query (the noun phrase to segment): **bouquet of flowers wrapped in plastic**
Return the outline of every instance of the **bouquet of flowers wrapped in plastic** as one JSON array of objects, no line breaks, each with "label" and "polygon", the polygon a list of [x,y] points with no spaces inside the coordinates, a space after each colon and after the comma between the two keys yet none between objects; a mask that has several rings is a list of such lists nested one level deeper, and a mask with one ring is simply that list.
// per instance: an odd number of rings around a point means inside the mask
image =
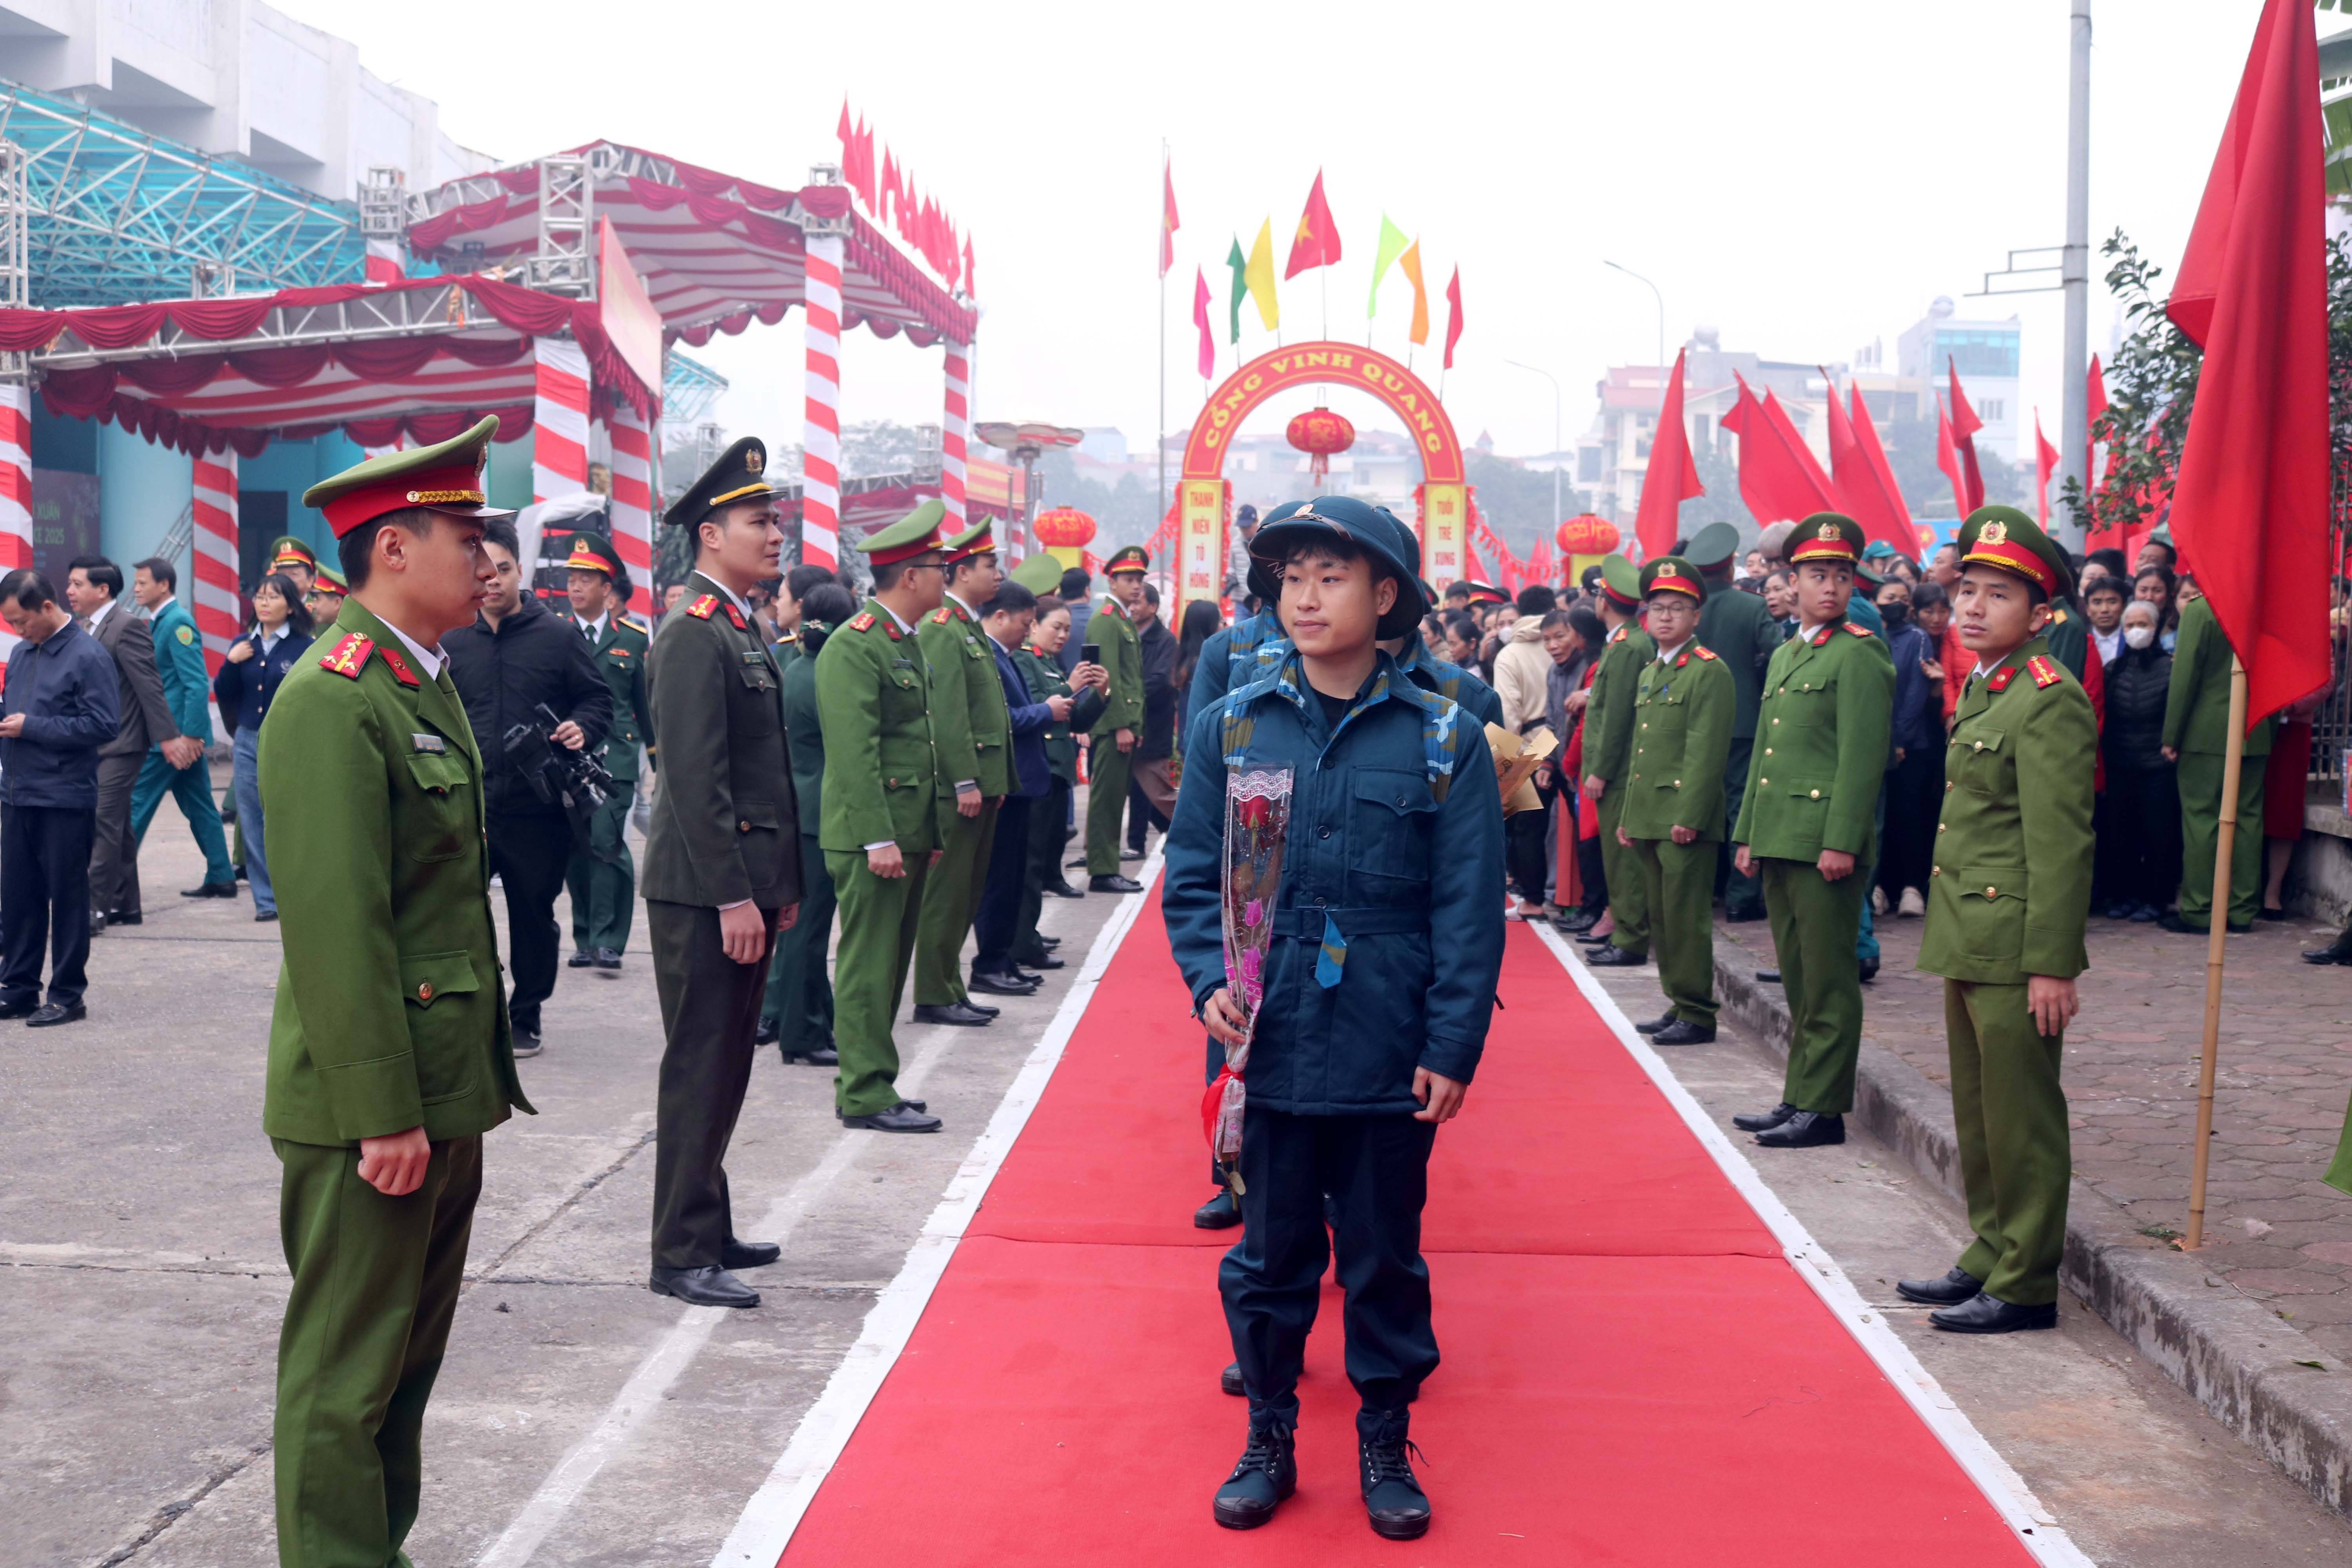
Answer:
[{"label": "bouquet of flowers wrapped in plastic", "polygon": [[1294,777],[1288,766],[1229,771],[1227,778],[1222,910],[1225,970],[1230,994],[1244,1018],[1238,1041],[1225,1046],[1223,1064],[1202,1102],[1204,1126],[1219,1168],[1236,1197],[1244,1191],[1238,1165],[1245,1094],[1244,1080],[1258,1010],[1264,993],[1265,962],[1273,933]]}]

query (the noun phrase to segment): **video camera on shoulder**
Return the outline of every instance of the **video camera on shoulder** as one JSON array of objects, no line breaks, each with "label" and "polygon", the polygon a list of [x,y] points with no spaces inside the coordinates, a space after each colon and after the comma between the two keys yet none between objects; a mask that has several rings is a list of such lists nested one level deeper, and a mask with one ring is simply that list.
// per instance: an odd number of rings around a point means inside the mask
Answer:
[{"label": "video camera on shoulder", "polygon": [[563,721],[545,702],[533,708],[539,723],[516,723],[505,731],[502,744],[509,761],[543,804],[561,805],[572,818],[575,828],[583,830],[595,811],[620,788],[607,769],[584,749],[575,750],[555,743],[551,735]]}]

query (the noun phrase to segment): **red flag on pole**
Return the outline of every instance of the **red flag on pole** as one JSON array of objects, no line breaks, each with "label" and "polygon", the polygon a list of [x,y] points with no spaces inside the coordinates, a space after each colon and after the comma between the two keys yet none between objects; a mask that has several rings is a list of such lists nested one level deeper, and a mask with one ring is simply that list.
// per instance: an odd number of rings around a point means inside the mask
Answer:
[{"label": "red flag on pole", "polygon": [[1967,487],[1957,447],[1952,426],[1942,401],[1937,398],[1937,466],[1950,482],[1957,516],[1965,519],[1969,510],[1966,504]]},{"label": "red flag on pole", "polygon": [[1862,525],[1866,541],[1885,543],[1908,559],[1916,551],[1907,514],[1857,388],[1853,392],[1851,416],[1832,384],[1826,402],[1833,480],[1843,511]]},{"label": "red flag on pole", "polygon": [[1304,270],[1338,262],[1341,258],[1340,237],[1324,195],[1322,172],[1318,169],[1297,230],[1285,273],[1286,281]]},{"label": "red flag on pole", "polygon": [[2303,0],[2267,0],[2167,310],[2174,323],[2206,350],[2173,495],[2171,523],[2175,541],[2247,670],[2250,719],[2268,714],[2321,687],[2329,679],[2329,366],[2321,125],[2312,110],[2319,76],[2313,16]]},{"label": "red flag on pole", "polygon": [[1193,309],[1193,320],[1199,332],[1198,359],[1198,374],[1205,380],[1213,375],[1215,358],[1215,346],[1210,309],[1212,297],[1202,271],[1196,266],[1196,284]]},{"label": "red flag on pole", "polygon": [[[1454,350],[1462,333],[1464,323],[1462,299],[1459,283],[1458,265],[1454,270],[1445,294],[1449,304],[1449,317],[1442,368],[1450,370],[1454,358]],[[1681,363],[1678,355],[1677,365]]]},{"label": "red flag on pole", "polygon": [[1723,427],[1738,437],[1738,481],[1742,500],[1760,523],[1798,520],[1818,511],[1842,510],[1833,484],[1769,390],[1760,403],[1736,371],[1739,392],[1733,412],[1723,419]]},{"label": "red flag on pole", "polygon": [[1954,438],[1962,460],[1967,482],[1961,516],[1963,520],[1984,504],[1984,489],[1973,437],[1975,432],[1982,427],[1982,422],[1969,404],[1958,382],[1956,361],[1948,357],[1949,405]]},{"label": "red flag on pole", "polygon": [[2049,519],[2049,483],[2060,462],[2060,454],[2042,434],[2037,405],[2034,414],[2034,426],[2036,450],[2036,480],[2037,522],[2046,529]]},{"label": "red flag on pole", "polygon": [[1667,552],[1678,534],[1678,508],[1682,501],[1706,493],[1699,481],[1684,420],[1684,353],[1678,350],[1653,439],[1639,502],[1635,531],[1646,561]]},{"label": "red flag on pole", "polygon": [[1173,265],[1173,236],[1181,225],[1172,186],[1172,163],[1163,160],[1163,212],[1160,234],[1160,273],[1163,278]]},{"label": "red flag on pole", "polygon": [[1907,506],[1891,468],[1891,464],[1859,388],[1850,388],[1853,431],[1872,487],[1878,499],[1875,503],[1881,523],[1865,522],[1865,536],[1874,540],[1882,538],[1904,558],[1916,560],[1918,553],[1917,539]]}]

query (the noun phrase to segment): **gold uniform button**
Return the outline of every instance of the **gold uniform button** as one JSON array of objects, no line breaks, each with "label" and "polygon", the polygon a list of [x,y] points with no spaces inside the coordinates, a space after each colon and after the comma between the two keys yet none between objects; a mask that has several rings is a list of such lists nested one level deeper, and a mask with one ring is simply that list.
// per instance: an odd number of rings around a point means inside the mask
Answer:
[{"label": "gold uniform button", "polygon": [[1946,792],[1950,793],[1954,786],[1953,783],[1948,782],[1946,785]]},{"label": "gold uniform button", "polygon": [[1772,748],[1768,746],[1765,750],[1765,754],[1769,756],[1769,755],[1772,754]]},{"label": "gold uniform button", "polygon": [[739,820],[739,832],[749,833],[751,826],[748,820]]},{"label": "gold uniform button", "polygon": [[420,1002],[429,1002],[434,994],[434,988],[429,982],[420,982],[416,991]]},{"label": "gold uniform button", "polygon": [[1759,780],[1759,786],[1769,786],[1769,778],[1763,778]]},{"label": "gold uniform button", "polygon": [[1940,866],[1935,866],[1931,868],[1931,877],[1940,877]]},{"label": "gold uniform button", "polygon": [[1780,718],[1776,716],[1772,719],[1772,723],[1776,725],[1781,721]]},{"label": "gold uniform button", "polygon": [[1637,771],[1633,776],[1637,783],[1641,777],[1641,775]]},{"label": "gold uniform button", "polygon": [[1810,791],[1810,797],[1813,799],[1820,799],[1820,792],[1817,788]]},{"label": "gold uniform button", "polygon": [[1985,896],[1989,899],[1996,898],[1997,892],[1996,888],[1989,885],[1985,889]]},{"label": "gold uniform button", "polygon": [[1984,742],[1979,741],[1974,742],[1974,750],[1980,752],[1984,748]]},{"label": "gold uniform button", "polygon": [[1937,831],[1940,833],[1947,831],[1948,824],[1939,823]]},{"label": "gold uniform button", "polygon": [[1680,781],[1677,779],[1673,782],[1673,786],[1678,788],[1680,787]]}]

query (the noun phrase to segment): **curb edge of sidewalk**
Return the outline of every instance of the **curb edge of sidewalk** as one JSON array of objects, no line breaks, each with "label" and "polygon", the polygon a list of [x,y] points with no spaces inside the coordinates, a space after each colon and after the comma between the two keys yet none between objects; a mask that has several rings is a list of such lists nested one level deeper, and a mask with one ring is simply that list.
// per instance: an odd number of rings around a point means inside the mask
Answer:
[{"label": "curb edge of sidewalk", "polygon": [[[2160,1248],[2138,1233],[2114,1202],[2077,1177],[2070,1193],[2063,1281],[2121,1335],[2227,1428],[2339,1516],[2352,1521],[2352,1379],[2349,1367],[2264,1306],[2223,1286],[2216,1289],[2194,1257]],[[1962,1197],[1948,1092],[1893,1053],[1865,1039],[1859,1061],[1854,1115],[1866,1129],[1895,1149],[1957,1201]],[[1777,989],[1754,980],[1754,955],[1731,943],[1741,961],[1736,968],[1717,951],[1716,982],[1725,1012],[1776,1055],[1786,1058],[1790,1037],[1790,1015]],[[2328,1363],[2325,1372],[2299,1363]]]}]

